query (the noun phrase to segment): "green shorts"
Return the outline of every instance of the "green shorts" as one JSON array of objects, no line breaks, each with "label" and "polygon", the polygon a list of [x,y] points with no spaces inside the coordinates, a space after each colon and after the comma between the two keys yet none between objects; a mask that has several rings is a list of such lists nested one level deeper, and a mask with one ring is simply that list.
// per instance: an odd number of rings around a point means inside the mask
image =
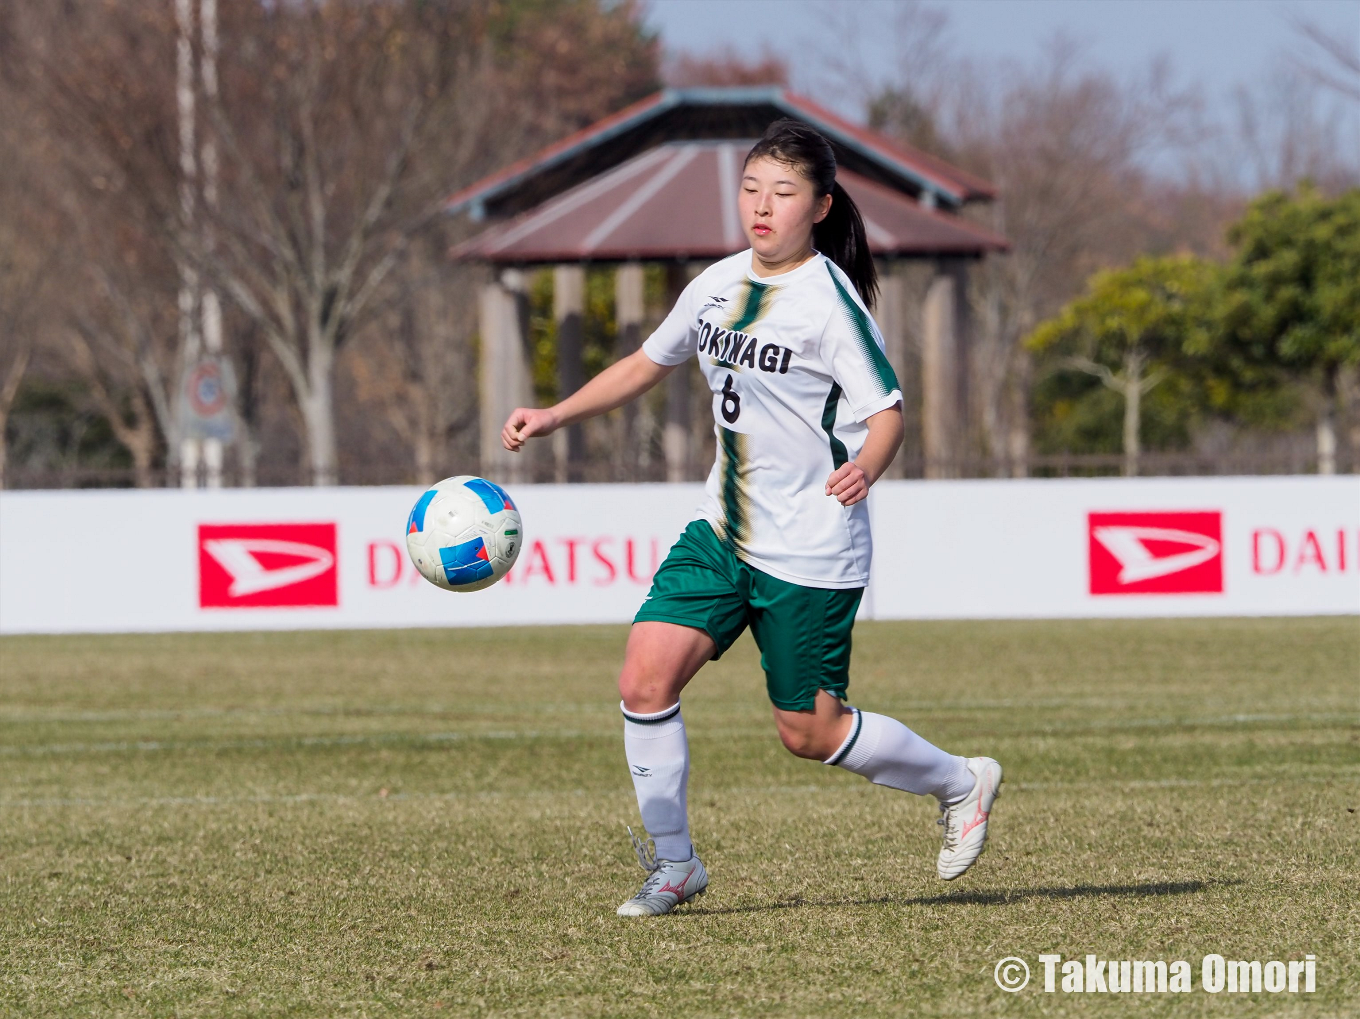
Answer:
[{"label": "green shorts", "polygon": [[801,586],[778,579],[747,565],[720,543],[708,521],[691,521],[655,574],[650,592],[633,621],[661,621],[705,631],[717,645],[714,660],[722,655],[749,625],[761,653],[770,701],[783,710],[812,710],[819,689],[844,700],[848,686],[852,628],[864,589],[827,589]]}]

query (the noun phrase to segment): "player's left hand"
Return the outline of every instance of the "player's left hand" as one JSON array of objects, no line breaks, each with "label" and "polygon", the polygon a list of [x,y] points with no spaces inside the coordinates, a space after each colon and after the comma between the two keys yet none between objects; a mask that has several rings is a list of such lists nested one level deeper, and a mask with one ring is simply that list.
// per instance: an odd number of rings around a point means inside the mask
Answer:
[{"label": "player's left hand", "polygon": [[851,506],[864,499],[867,495],[871,483],[865,471],[854,462],[847,462],[831,474],[826,482],[825,494],[836,497],[843,506]]}]

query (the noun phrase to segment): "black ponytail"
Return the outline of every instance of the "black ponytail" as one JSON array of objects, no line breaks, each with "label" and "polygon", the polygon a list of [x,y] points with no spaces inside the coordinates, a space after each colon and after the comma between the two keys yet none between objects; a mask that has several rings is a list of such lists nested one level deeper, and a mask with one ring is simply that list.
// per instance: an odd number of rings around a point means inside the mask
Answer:
[{"label": "black ponytail", "polygon": [[814,128],[802,122],[785,118],[772,123],[746,157],[746,164],[757,158],[766,157],[794,168],[813,184],[817,198],[829,195],[833,198],[827,217],[813,227],[813,246],[837,265],[849,278],[867,307],[872,311],[878,292],[877,273],[869,247],[862,217],[854,202],[836,179],[836,163],[834,153],[827,139]]}]

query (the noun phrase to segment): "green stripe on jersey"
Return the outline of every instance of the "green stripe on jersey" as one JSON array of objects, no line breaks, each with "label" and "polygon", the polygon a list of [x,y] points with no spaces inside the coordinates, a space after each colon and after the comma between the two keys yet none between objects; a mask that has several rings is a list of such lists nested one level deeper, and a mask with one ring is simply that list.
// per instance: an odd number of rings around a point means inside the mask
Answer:
[{"label": "green stripe on jersey", "polygon": [[827,435],[833,460],[833,469],[838,469],[848,461],[848,455],[846,447],[834,434],[834,427],[838,404],[842,391],[838,384],[833,383],[824,407],[821,423],[823,429]]},{"label": "green stripe on jersey", "polygon": [[865,355],[881,386],[880,396],[885,396],[900,387],[892,366],[874,338],[873,330],[868,317],[857,302],[852,298],[840,281],[830,261],[827,268],[842,304],[843,309],[854,325]]},{"label": "green stripe on jersey", "polygon": [[749,539],[749,525],[748,501],[743,474],[745,435],[720,427],[720,448],[722,459],[720,494],[723,513],[722,542],[735,555]]},{"label": "green stripe on jersey", "polygon": [[738,332],[746,330],[768,311],[771,296],[776,288],[770,285],[759,283],[748,279],[744,281],[747,288],[745,296],[738,312],[727,328]]}]

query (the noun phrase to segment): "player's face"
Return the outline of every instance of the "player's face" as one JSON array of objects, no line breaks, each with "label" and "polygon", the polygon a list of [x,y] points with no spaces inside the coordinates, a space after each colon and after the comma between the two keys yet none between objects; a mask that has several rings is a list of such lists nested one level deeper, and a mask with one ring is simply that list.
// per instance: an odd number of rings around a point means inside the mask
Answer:
[{"label": "player's face", "polygon": [[794,167],[765,157],[749,161],[744,170],[739,196],[739,214],[748,240],[755,252],[766,263],[777,263],[800,257],[811,248],[813,225],[825,218],[831,204],[831,196],[817,197],[812,183]]}]

